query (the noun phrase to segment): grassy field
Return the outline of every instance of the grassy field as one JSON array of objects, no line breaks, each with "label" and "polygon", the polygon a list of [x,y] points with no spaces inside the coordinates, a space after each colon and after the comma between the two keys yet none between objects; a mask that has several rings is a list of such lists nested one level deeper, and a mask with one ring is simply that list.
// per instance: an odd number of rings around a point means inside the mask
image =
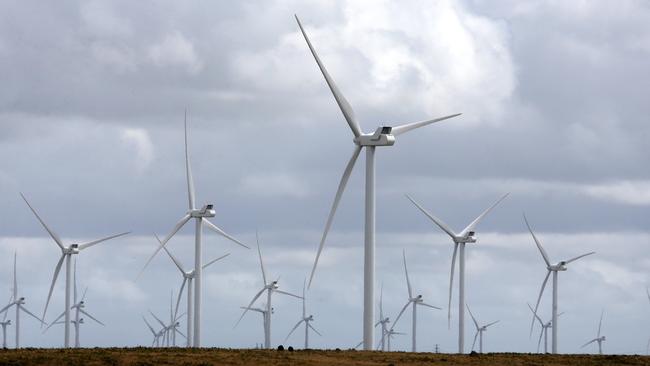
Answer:
[{"label": "grassy field", "polygon": [[609,356],[514,354],[508,353],[475,355],[454,355],[425,353],[342,351],[326,351],[316,350],[291,352],[287,351],[208,349],[192,350],[177,348],[99,348],[95,349],[38,349],[0,350],[0,365],[170,365],[365,365],[396,365],[523,365],[527,366],[542,365],[650,365],[650,356]]}]

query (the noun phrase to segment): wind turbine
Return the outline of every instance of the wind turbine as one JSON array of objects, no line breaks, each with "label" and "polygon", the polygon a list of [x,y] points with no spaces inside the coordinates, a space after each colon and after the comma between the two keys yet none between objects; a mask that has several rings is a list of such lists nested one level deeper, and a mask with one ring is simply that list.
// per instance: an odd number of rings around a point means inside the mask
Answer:
[{"label": "wind turbine", "polygon": [[[22,311],[39,321],[41,324],[46,325],[44,321],[25,308],[25,297],[20,297],[18,291],[17,276],[16,263],[18,254],[14,253],[13,282],[12,296],[10,302],[4,308],[0,309],[0,313],[8,311],[12,306],[16,306],[15,323],[15,347],[17,350],[20,346],[20,312]],[[3,336],[4,334],[6,325],[10,325],[10,321],[5,325],[3,325]],[[5,314],[5,320],[6,318],[6,312]]]},{"label": "wind turbine", "polygon": [[374,324],[375,247],[375,147],[394,145],[397,136],[407,132],[424,126],[460,115],[456,114],[434,119],[400,125],[395,127],[385,126],[378,127],[374,133],[364,133],[355,117],[353,109],[339,89],[321,61],[297,16],[296,20],[311,52],[354,136],[353,142],[355,146],[353,153],[343,173],[329,214],[310,276],[309,285],[311,285],[316,267],[335,213],[346,185],[356,161],[362,149],[366,149],[365,217],[364,264],[364,297],[363,324],[364,350],[372,350],[374,334],[373,324]]},{"label": "wind turbine", "polygon": [[[256,312],[260,313],[262,315],[263,323],[263,330],[264,340],[265,338],[264,344],[266,344],[267,334],[267,314],[266,305],[264,304],[263,303],[261,308],[251,307],[243,307],[245,306],[240,307],[240,309],[253,311]],[[271,313],[273,313],[275,309],[271,308]]]},{"label": "wind turbine", "polygon": [[589,341],[581,346],[581,348],[583,348],[592,343],[596,342],[598,343],[598,347],[599,355],[602,355],[602,343],[607,340],[605,336],[601,336],[602,319],[603,317],[604,311],[602,311],[601,314],[598,328],[597,337]]},{"label": "wind turbine", "polygon": [[309,349],[309,329],[313,330],[317,334],[320,336],[323,336],[310,324],[314,319],[313,315],[306,316],[306,280],[303,284],[302,309],[302,318],[295,325],[289,333],[285,339],[285,342],[298,327],[304,322],[305,324],[305,342],[304,349]]},{"label": "wind turbine", "polygon": [[388,329],[388,325],[390,322],[390,317],[384,316],[383,307],[383,284],[382,284],[380,292],[379,311],[380,315],[380,319],[375,325],[375,327],[381,325],[381,337],[380,341],[381,351],[385,351],[386,340],[386,336]]},{"label": "wind turbine", "polygon": [[[174,318],[178,318],[178,309],[184,289],[187,283],[187,310],[186,314],[187,318],[187,345],[189,348],[192,344],[192,290],[193,282],[196,273],[194,269],[189,271],[185,270],[179,260],[164,246],[162,247],[178,269],[183,277],[183,279],[178,296],[174,313]],[[204,269],[216,262],[230,255],[230,253],[226,254],[213,260],[203,265],[203,269]],[[155,235],[155,236],[158,241],[162,246],[162,241]]]},{"label": "wind turbine", "polygon": [[449,226],[440,219],[432,215],[411,197],[407,194],[406,197],[422,212],[441,229],[449,235],[454,243],[454,250],[452,256],[449,291],[448,310],[448,324],[451,325],[451,303],[456,256],[458,251],[459,259],[459,322],[458,345],[458,353],[464,353],[464,340],[465,328],[464,324],[465,308],[465,245],[468,243],[476,243],[475,228],[484,217],[496,206],[510,194],[506,193],[491,206],[484,211],[464,229],[458,233],[454,232]]},{"label": "wind turbine", "polygon": [[163,336],[164,328],[160,331],[156,332],[151,325],[146,319],[143,315],[142,318],[151,332],[153,336],[153,339],[152,346],[160,347],[160,338]]},{"label": "wind turbine", "polygon": [[11,325],[11,320],[4,320],[0,322],[0,326],[2,326],[3,338],[3,348],[5,349],[7,348],[6,335],[6,327],[9,325]]},{"label": "wind turbine", "polygon": [[79,244],[73,243],[66,246],[64,244],[57,234],[48,227],[22,193],[21,194],[23,199],[41,224],[60,248],[62,254],[55,268],[51,285],[49,291],[43,314],[43,319],[45,317],[55,284],[64,260],[66,264],[65,302],[64,347],[69,349],[70,343],[70,315],[71,301],[70,297],[71,277],[71,262],[72,255],[76,255],[88,248],[108,240],[129,234],[128,232],[113,235],[100,239]]},{"label": "wind turbine", "polygon": [[188,151],[187,122],[185,112],[184,132],[185,130],[185,155],[186,175],[188,190],[188,198],[189,210],[174,227],[171,232],[163,239],[161,244],[148,260],[138,276],[140,276],[155,256],[178,231],[191,219],[195,218],[195,264],[194,285],[195,289],[194,294],[194,321],[192,341],[193,347],[201,347],[201,315],[202,293],[202,271],[203,267],[202,252],[202,229],[204,225],[211,230],[223,236],[239,245],[248,249],[250,248],[228,234],[207,219],[215,216],[216,214],[212,204],[206,204],[202,208],[198,209],[195,203],[195,192]]},{"label": "wind turbine", "polygon": [[391,339],[396,335],[405,335],[405,333],[395,331],[393,328],[392,328],[388,330],[386,334],[387,342],[387,351],[390,352],[391,350]]},{"label": "wind turbine", "polygon": [[479,340],[479,353],[483,353],[483,334],[487,329],[489,327],[499,322],[499,320],[492,322],[482,326],[479,326],[479,324],[476,319],[473,315],[468,305],[467,304],[467,309],[474,323],[476,328],[476,332],[473,343],[472,344],[472,350],[473,350],[478,336]]},{"label": "wind turbine", "polygon": [[396,318],[391,329],[395,327],[400,318],[405,311],[409,305],[412,305],[412,348],[411,352],[416,352],[416,343],[417,321],[417,307],[418,305],[440,310],[442,309],[440,308],[423,302],[422,295],[413,296],[412,288],[410,283],[406,261],[405,250],[403,250],[403,257],[404,267],[407,285],[408,295],[408,300]]},{"label": "wind turbine", "polygon": [[[552,328],[552,321],[550,320],[545,323],[538,315],[535,311],[530,304],[527,304],[529,308],[533,314],[540,324],[541,328],[537,346],[537,352],[539,352],[542,337],[544,337],[544,353],[548,353],[548,341],[547,332],[549,328]],[[562,312],[558,314],[559,318],[565,312]]]},{"label": "wind turbine", "polygon": [[[557,354],[558,314],[558,301],[557,297],[558,291],[558,271],[567,271],[567,265],[570,263],[586,256],[594,254],[595,252],[586,253],[568,260],[561,261],[555,264],[551,264],[548,255],[534,234],[524,213],[523,217],[527,227],[533,238],[542,256],[547,267],[547,274],[542,284],[534,310],[534,314],[536,315],[541,298],[549,277],[552,272],[553,274],[552,315],[552,353]],[[535,319],[534,315],[531,324],[531,335]]]},{"label": "wind turbine", "polygon": [[271,324],[272,294],[276,292],[282,294],[294,297],[302,300],[302,297],[278,289],[279,287],[278,283],[279,277],[276,281],[267,282],[267,279],[260,248],[258,236],[256,232],[256,238],[258,253],[264,286],[252,299],[248,306],[246,306],[242,314],[235,325],[239,324],[239,323],[255,302],[266,290],[267,294],[267,307],[266,312],[267,316],[266,319],[265,348],[269,349],[271,346]]}]

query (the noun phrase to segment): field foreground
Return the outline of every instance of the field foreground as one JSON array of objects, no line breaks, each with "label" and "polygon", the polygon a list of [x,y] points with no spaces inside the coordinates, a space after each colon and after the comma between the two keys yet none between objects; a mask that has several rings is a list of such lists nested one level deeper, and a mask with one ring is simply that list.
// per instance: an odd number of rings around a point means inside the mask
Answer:
[{"label": "field foreground", "polygon": [[523,365],[527,366],[542,365],[650,365],[650,356],[630,356],[608,355],[599,356],[583,355],[550,355],[505,353],[476,355],[457,355],[424,353],[315,350],[288,352],[290,351],[218,349],[201,349],[197,350],[177,348],[97,348],[93,349],[38,349],[0,350],[0,365],[179,365],[365,365],[396,365]]}]

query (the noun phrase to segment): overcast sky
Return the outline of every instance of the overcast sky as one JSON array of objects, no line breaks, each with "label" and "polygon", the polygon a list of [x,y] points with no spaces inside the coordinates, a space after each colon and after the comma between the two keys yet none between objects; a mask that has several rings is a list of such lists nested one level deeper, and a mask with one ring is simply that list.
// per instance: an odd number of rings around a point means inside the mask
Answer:
[{"label": "overcast sky", "polygon": [[[78,258],[80,286],[88,286],[87,310],[108,325],[84,324],[81,337],[83,346],[150,345],[151,337],[140,317],[150,309],[162,316],[168,312],[170,292],[177,292],[182,278],[168,258],[159,255],[138,282],[135,277],[156,245],[153,232],[165,236],[187,209],[183,148],[183,110],[188,109],[190,148],[199,204],[213,203],[217,214],[213,222],[250,245],[258,228],[267,271],[285,290],[299,293],[310,268],[338,182],[353,147],[352,136],[292,17],[297,12],[326,66],[353,107],[364,130],[462,112],[462,116],[401,136],[394,146],[377,150],[377,289],[384,283],[384,308],[393,319],[408,297],[400,254],[406,249],[412,283],[428,302],[446,309],[419,311],[419,350],[456,351],[457,327],[447,328],[446,310],[452,243],[402,196],[407,192],[458,231],[506,191],[512,194],[478,226],[478,242],[467,249],[467,301],[480,322],[502,320],[485,334],[485,351],[535,352],[537,331],[528,339],[530,313],[525,302],[534,302],[546,270],[520,215],[525,211],[551,258],[558,261],[592,250],[597,254],[574,263],[560,277],[560,352],[597,351],[579,346],[596,336],[599,315],[604,308],[605,353],[644,353],[650,333],[650,306],[644,290],[650,283],[650,148],[650,103],[650,5],[643,1],[280,1],[116,1],[0,2],[0,212],[0,293],[10,296],[12,252],[17,251],[20,293],[27,298],[27,308],[41,315],[59,250],[18,195],[23,192],[52,228],[67,242],[93,239],[129,229],[133,234],[84,251]],[[321,336],[310,339],[316,348],[353,347],[361,338],[364,157],[360,158],[339,208],[307,302]],[[260,315],[250,314],[234,329],[240,310],[263,285],[255,251],[243,249],[209,232],[204,235],[205,258],[233,254],[205,271],[203,345],[250,348],[263,341]],[[300,316],[300,302],[278,295],[274,298],[273,344],[302,344],[300,331],[285,343],[284,338]],[[23,346],[61,346],[61,328],[42,333],[34,320],[23,320]],[[168,246],[189,268],[193,257],[193,236],[190,224]],[[63,279],[61,275],[46,321],[63,311]],[[547,289],[539,315],[550,318],[550,293]],[[410,349],[409,335],[393,341],[396,349]],[[395,328],[410,333],[409,312]],[[467,318],[467,349],[475,331]],[[454,301],[451,321],[459,319]]]}]

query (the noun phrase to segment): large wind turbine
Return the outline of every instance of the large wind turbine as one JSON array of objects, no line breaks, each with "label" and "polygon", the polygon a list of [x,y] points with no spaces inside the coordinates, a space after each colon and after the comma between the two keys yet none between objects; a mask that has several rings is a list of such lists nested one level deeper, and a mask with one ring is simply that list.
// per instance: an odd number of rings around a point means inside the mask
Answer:
[{"label": "large wind turbine", "polygon": [[309,349],[309,329],[313,330],[317,334],[321,337],[321,333],[319,332],[310,324],[314,319],[313,315],[306,316],[306,280],[303,284],[302,309],[302,317],[295,325],[289,333],[285,339],[285,342],[298,327],[304,322],[305,324],[305,338],[304,349]]},{"label": "large wind turbine", "polygon": [[412,348],[411,352],[416,352],[416,342],[417,320],[417,307],[418,305],[440,310],[442,309],[440,308],[423,302],[423,299],[421,293],[414,297],[413,294],[412,289],[409,278],[405,255],[405,250],[403,250],[403,257],[404,267],[407,285],[408,295],[408,300],[396,318],[391,329],[395,327],[400,318],[409,305],[412,305]]},{"label": "large wind turbine", "polygon": [[302,300],[302,297],[280,290],[279,289],[278,280],[267,282],[267,279],[260,248],[257,234],[256,232],[256,237],[258,253],[264,286],[252,299],[248,306],[246,306],[242,314],[235,325],[236,327],[255,302],[266,290],[267,294],[266,323],[265,344],[265,348],[269,349],[271,346],[271,334],[272,294],[276,292],[282,294],[294,297]]},{"label": "large wind turbine", "polygon": [[[557,354],[558,316],[558,272],[567,270],[566,265],[583,257],[594,254],[595,252],[586,253],[568,260],[561,261],[555,264],[551,264],[548,255],[534,234],[529,224],[525,215],[523,215],[524,220],[528,229],[532,236],[542,256],[547,267],[547,274],[542,284],[534,310],[534,314],[536,314],[543,293],[549,277],[553,272],[552,315],[552,353]],[[534,315],[531,321],[531,335],[535,319]]]},{"label": "large wind turbine", "polygon": [[[1,309],[0,308],[0,313],[7,311],[13,306],[17,307],[16,308],[15,321],[15,347],[17,350],[20,346],[20,311],[24,312],[34,318],[38,320],[42,325],[47,325],[44,321],[25,308],[25,297],[19,297],[17,280],[16,261],[16,252],[14,255],[13,278],[13,282],[12,297],[8,305]],[[6,325],[10,324],[10,321],[5,325],[3,325],[3,336],[4,334]]]},{"label": "large wind turbine", "polygon": [[190,219],[195,218],[195,246],[194,303],[193,347],[201,347],[201,315],[202,293],[202,271],[203,267],[202,258],[202,229],[204,225],[211,230],[223,236],[239,245],[248,249],[250,248],[228,234],[207,219],[215,216],[216,214],[212,204],[207,204],[200,208],[196,208],[194,183],[191,171],[190,160],[188,151],[187,122],[185,113],[184,131],[186,175],[188,191],[188,198],[189,210],[181,219],[167,236],[163,239],[161,244],[148,260],[138,276],[139,277],[151,261],[160,250]]},{"label": "large wind turbine", "polygon": [[[192,342],[192,291],[193,281],[196,273],[194,269],[190,271],[185,270],[180,261],[164,246],[162,247],[176,266],[183,277],[183,279],[178,296],[174,313],[174,318],[178,318],[178,309],[184,289],[187,283],[187,310],[186,314],[187,322],[187,346],[191,348]],[[230,255],[230,252],[203,265],[203,269],[204,269],[216,262]],[[163,243],[156,234],[155,237],[161,245]]]},{"label": "large wind turbine", "polygon": [[[529,308],[533,314],[540,324],[541,328],[540,333],[538,340],[537,347],[537,352],[539,352],[541,342],[543,336],[544,339],[544,353],[548,353],[548,336],[547,332],[549,328],[552,328],[552,321],[550,320],[545,323],[538,315],[535,311],[530,304],[527,304]],[[558,314],[559,318],[564,312],[562,312]]]},{"label": "large wind turbine", "polygon": [[353,142],[355,146],[353,153],[343,173],[328,217],[311,273],[309,283],[311,285],[315,270],[339,202],[356,161],[362,149],[366,148],[365,216],[364,265],[364,295],[363,326],[364,350],[372,350],[374,333],[373,326],[374,322],[375,250],[375,148],[381,146],[392,146],[395,142],[396,137],[409,131],[437,122],[460,115],[456,114],[429,120],[400,125],[395,127],[383,126],[377,128],[374,133],[364,133],[356,119],[352,108],[337,86],[321,61],[301,24],[300,20],[296,17],[297,22],[311,52],[354,136]]},{"label": "large wind turbine", "polygon": [[478,240],[475,235],[475,229],[479,222],[498,204],[510,194],[506,193],[491,206],[484,211],[464,229],[460,233],[456,233],[445,223],[437,217],[432,215],[412,198],[408,195],[405,196],[421,211],[441,229],[449,235],[454,243],[454,248],[451,265],[448,305],[448,323],[451,324],[451,303],[455,263],[457,252],[459,256],[459,325],[458,342],[458,353],[464,353],[464,337],[465,329],[464,325],[465,305],[465,245],[468,243],[474,243]]},{"label": "large wind turbine", "polygon": [[598,328],[597,337],[587,342],[580,347],[583,348],[592,343],[597,342],[598,344],[598,349],[599,355],[602,355],[602,343],[607,340],[605,336],[601,336],[601,332],[602,322],[604,311],[602,311],[601,314]]},{"label": "large wind turbine", "polygon": [[[260,313],[262,315],[263,325],[264,344],[268,343],[267,342],[266,340],[268,335],[267,332],[267,308],[265,304],[261,304],[263,305],[259,308],[255,307],[245,307],[243,306],[239,308],[243,310],[248,310]],[[271,308],[271,313],[273,313],[273,308]]]},{"label": "large wind turbine", "polygon": [[479,340],[479,353],[483,353],[483,334],[487,329],[489,327],[499,322],[499,320],[492,322],[482,326],[480,326],[476,319],[473,315],[468,305],[467,304],[467,309],[475,325],[476,329],[476,334],[475,334],[471,349],[473,350],[478,336]]},{"label": "large wind turbine", "polygon": [[72,255],[76,255],[88,248],[108,240],[129,234],[128,232],[113,235],[100,239],[79,244],[75,243],[65,246],[57,234],[48,227],[22,193],[20,194],[30,209],[61,250],[62,254],[55,268],[51,285],[49,291],[43,314],[43,319],[45,317],[55,284],[64,260],[66,264],[65,292],[64,335],[64,347],[68,348],[70,345],[70,317],[71,301],[70,297],[71,277],[71,261]]}]

